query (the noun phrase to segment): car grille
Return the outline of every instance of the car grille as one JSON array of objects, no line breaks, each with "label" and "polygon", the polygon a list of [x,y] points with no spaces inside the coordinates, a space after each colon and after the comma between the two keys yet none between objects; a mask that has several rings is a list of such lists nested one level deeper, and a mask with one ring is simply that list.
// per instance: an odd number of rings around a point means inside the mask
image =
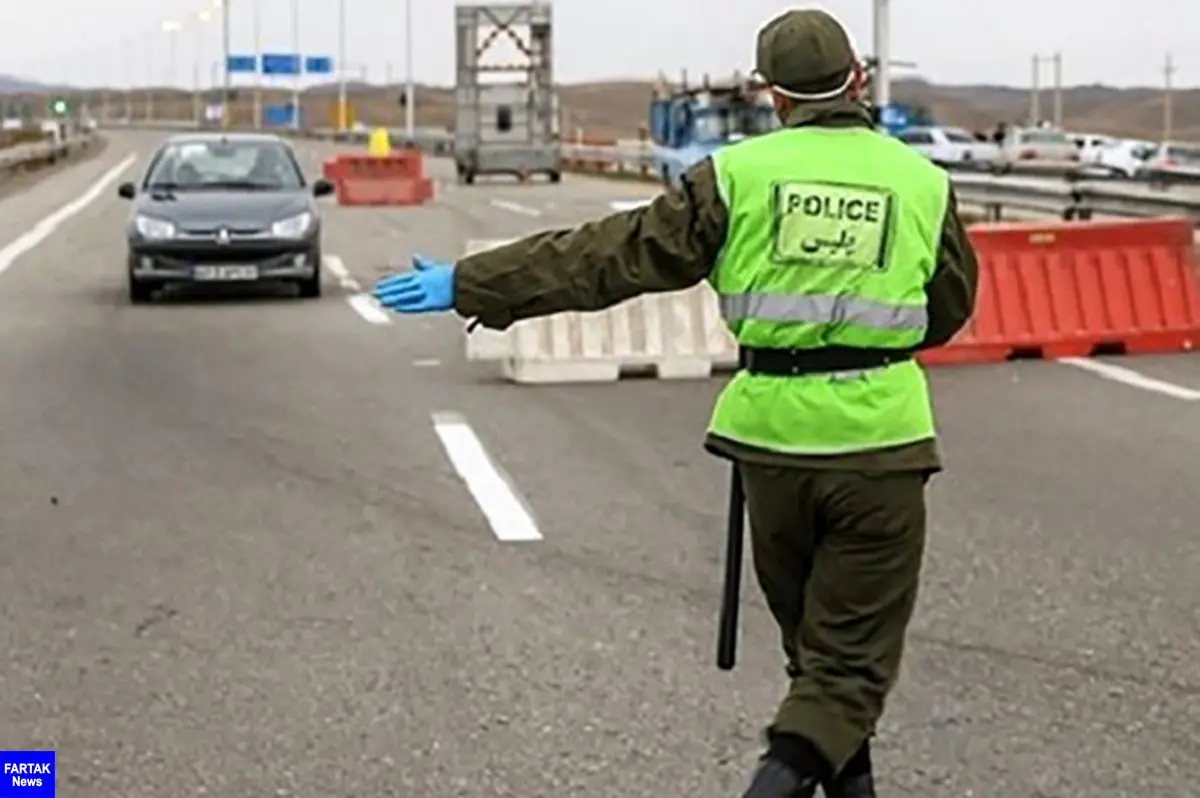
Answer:
[{"label": "car grille", "polygon": [[197,264],[236,264],[265,263],[276,260],[287,260],[299,253],[300,249],[224,247],[200,247],[172,248],[170,252],[155,253],[155,259],[166,266],[178,266],[182,267]]},{"label": "car grille", "polygon": [[214,226],[192,226],[181,229],[181,233],[187,237],[198,237],[215,238],[218,232],[223,229],[227,231],[231,237],[251,237],[263,234],[266,230],[262,227]]}]

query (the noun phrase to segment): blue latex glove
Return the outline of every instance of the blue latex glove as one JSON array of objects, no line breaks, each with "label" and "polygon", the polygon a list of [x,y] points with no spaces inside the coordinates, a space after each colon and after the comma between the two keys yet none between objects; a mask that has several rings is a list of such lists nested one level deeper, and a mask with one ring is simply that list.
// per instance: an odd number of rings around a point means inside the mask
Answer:
[{"label": "blue latex glove", "polygon": [[412,259],[413,271],[393,275],[383,278],[375,284],[373,291],[374,298],[386,309],[401,313],[417,313],[440,312],[452,310],[455,302],[454,273],[453,265],[442,263],[420,255],[414,255]]}]

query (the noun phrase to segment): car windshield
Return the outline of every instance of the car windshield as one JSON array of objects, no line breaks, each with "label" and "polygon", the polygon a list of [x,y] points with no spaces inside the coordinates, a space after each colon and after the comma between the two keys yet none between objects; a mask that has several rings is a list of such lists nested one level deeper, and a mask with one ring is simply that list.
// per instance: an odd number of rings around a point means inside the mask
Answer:
[{"label": "car windshield", "polygon": [[948,143],[976,143],[976,138],[964,131],[960,130],[949,129],[944,131],[944,135]]},{"label": "car windshield", "polygon": [[722,141],[734,136],[751,136],[771,131],[780,125],[772,107],[752,104],[735,104],[728,108],[710,109],[697,112],[694,121],[696,138],[701,141]]},{"label": "car windshield", "polygon": [[285,145],[276,141],[244,140],[215,140],[172,143],[166,146],[156,160],[146,182],[149,188],[165,188],[173,190],[201,190],[238,189],[263,191],[296,190],[304,187],[303,177]]}]

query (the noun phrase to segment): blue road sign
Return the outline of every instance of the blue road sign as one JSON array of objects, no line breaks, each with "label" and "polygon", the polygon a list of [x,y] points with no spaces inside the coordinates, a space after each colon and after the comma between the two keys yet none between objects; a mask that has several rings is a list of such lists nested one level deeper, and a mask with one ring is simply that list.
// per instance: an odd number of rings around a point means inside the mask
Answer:
[{"label": "blue road sign", "polygon": [[283,54],[262,54],[262,75],[300,75],[303,64],[301,56],[295,53]]},{"label": "blue road sign", "polygon": [[334,62],[332,58],[327,56],[307,56],[304,62],[304,71],[308,74],[316,74],[325,75],[332,74]]},{"label": "blue road sign", "polygon": [[287,104],[281,104],[265,105],[262,110],[262,120],[264,127],[287,127],[292,126],[295,118],[295,106],[289,103]]},{"label": "blue road sign", "polygon": [[258,66],[257,61],[257,57],[252,55],[231,55],[227,57],[226,68],[229,73],[256,73]]},{"label": "blue road sign", "polygon": [[879,125],[892,135],[896,135],[902,132],[911,125],[911,115],[907,107],[900,105],[887,105],[879,107]]},{"label": "blue road sign", "polygon": [[889,128],[907,126],[909,123],[909,115],[906,108],[901,107],[894,105],[885,105],[880,108],[880,120],[882,125]]}]

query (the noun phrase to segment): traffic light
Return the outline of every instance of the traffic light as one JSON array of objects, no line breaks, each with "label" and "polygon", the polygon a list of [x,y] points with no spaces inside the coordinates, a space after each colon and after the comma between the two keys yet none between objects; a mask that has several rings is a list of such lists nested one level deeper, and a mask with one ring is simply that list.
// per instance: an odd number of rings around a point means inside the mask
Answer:
[{"label": "traffic light", "polygon": [[66,116],[69,112],[69,104],[64,98],[56,97],[49,104],[49,108],[51,113],[56,116]]}]

